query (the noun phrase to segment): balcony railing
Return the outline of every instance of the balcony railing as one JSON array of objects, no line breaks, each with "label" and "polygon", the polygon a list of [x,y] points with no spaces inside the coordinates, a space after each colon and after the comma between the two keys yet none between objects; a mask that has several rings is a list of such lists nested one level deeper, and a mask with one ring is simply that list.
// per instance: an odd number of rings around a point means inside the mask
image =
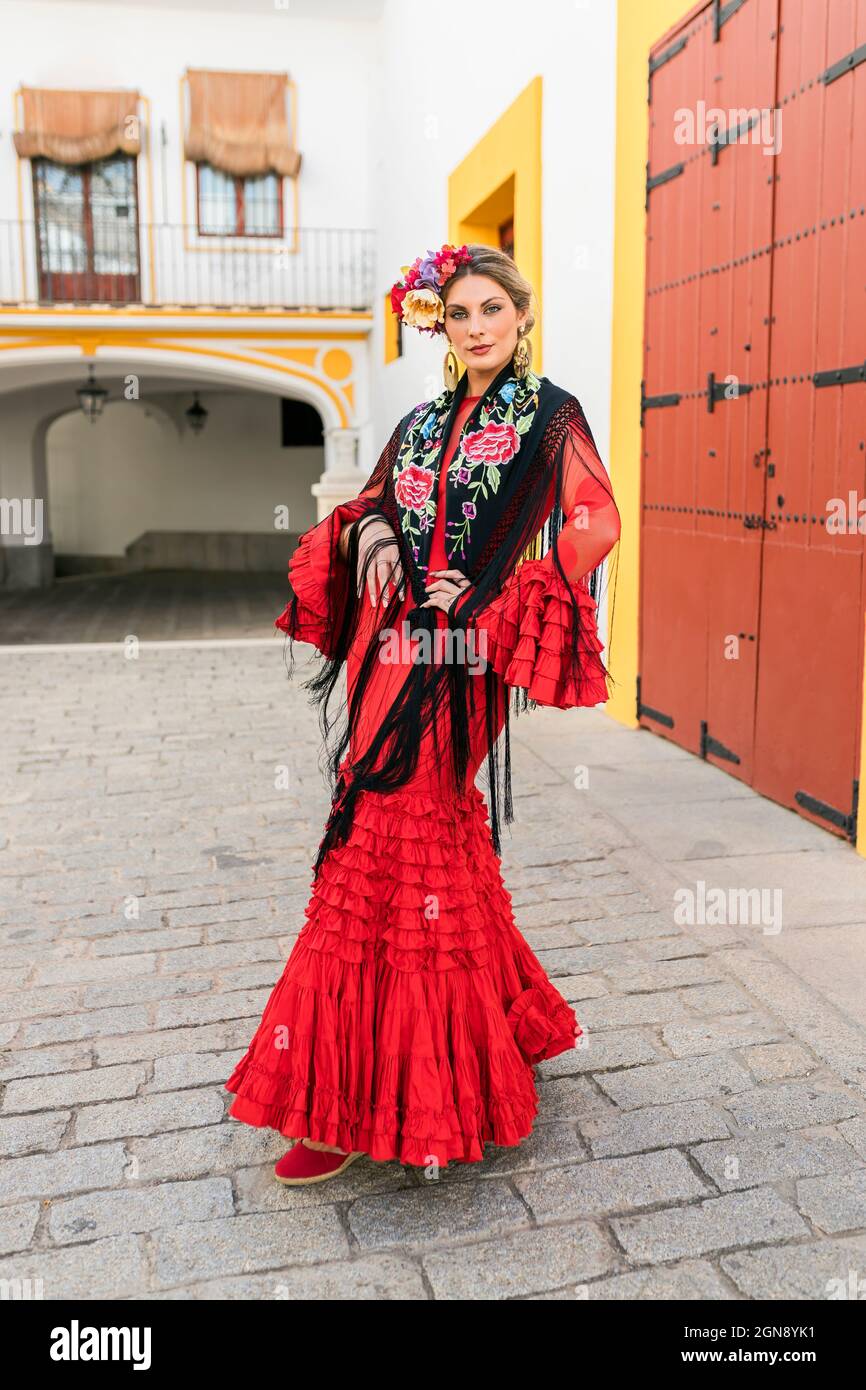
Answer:
[{"label": "balcony railing", "polygon": [[136,306],[185,309],[322,310],[370,311],[374,303],[375,233],[370,229],[300,228],[284,237],[204,235],[195,227],[171,224],[133,224],[122,218],[112,220],[64,222],[0,221],[0,306],[53,305]]}]

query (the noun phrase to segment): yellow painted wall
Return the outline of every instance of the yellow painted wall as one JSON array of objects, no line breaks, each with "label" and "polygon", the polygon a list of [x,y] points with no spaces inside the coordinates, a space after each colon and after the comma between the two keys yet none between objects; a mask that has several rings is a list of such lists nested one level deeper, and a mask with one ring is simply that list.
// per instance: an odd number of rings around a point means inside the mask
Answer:
[{"label": "yellow painted wall", "polygon": [[499,246],[498,227],[510,217],[514,218],[514,259],[535,289],[538,306],[537,322],[529,336],[533,352],[532,367],[535,372],[542,372],[542,326],[541,303],[542,265],[541,213],[542,209],[541,127],[542,113],[542,78],[535,76],[474,146],[449,177],[448,190],[449,241],[456,245],[473,242]]},{"label": "yellow painted wall", "polygon": [[647,77],[649,49],[664,33],[694,8],[688,0],[618,0],[615,201],[610,471],[622,523],[610,648],[610,667],[617,684],[604,710],[625,725],[636,728],[636,685],[638,653],[641,429],[640,417],[645,279],[645,190],[648,137]]}]

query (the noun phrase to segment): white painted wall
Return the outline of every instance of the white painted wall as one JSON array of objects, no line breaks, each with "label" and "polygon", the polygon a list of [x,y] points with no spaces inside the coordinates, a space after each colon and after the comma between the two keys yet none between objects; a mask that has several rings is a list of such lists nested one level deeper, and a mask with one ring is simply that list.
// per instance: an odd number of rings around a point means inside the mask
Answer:
[{"label": "white painted wall", "polygon": [[[376,113],[372,184],[380,225],[382,294],[400,277],[400,267],[447,240],[447,176],[536,74],[543,78],[543,284],[535,287],[544,308],[544,374],[580,398],[605,463],[609,441],[615,119],[615,0],[535,0],[531,6],[516,0],[471,0],[442,16],[417,0],[386,0],[379,41],[383,63]],[[381,370],[381,389],[376,391],[376,434],[383,447],[398,418],[416,403],[440,392],[446,343],[408,329],[404,334],[405,356]],[[375,349],[383,362],[381,337]]]},{"label": "white painted wall", "polygon": [[[183,161],[179,83],[187,66],[245,71],[287,71],[298,87],[296,142],[304,157],[298,183],[298,222],[304,228],[369,228],[374,225],[374,202],[369,178],[370,104],[377,85],[376,26],[361,21],[296,18],[289,8],[252,3],[210,10],[196,4],[79,3],[75,0],[0,0],[0,103],[5,114],[0,141],[0,219],[17,219],[20,195],[25,219],[34,216],[28,162],[24,161],[19,195],[18,158],[10,135],[13,94],[19,86],[138,89],[151,103],[153,156],[139,159],[139,214],[142,221],[175,224],[183,222],[182,181],[193,187],[193,168]],[[192,251],[185,256],[189,265],[202,270],[200,298],[212,303],[223,280],[223,303],[232,301],[224,283],[231,270],[231,255],[217,257]],[[171,260],[179,247],[170,236],[157,236],[158,279],[168,292]],[[0,275],[18,274],[17,242],[0,228]],[[259,283],[247,241],[239,246],[238,288]],[[285,180],[286,219],[292,216],[292,180]],[[144,281],[149,275],[147,246],[141,245]],[[270,242],[261,255],[277,258],[279,244]],[[189,200],[186,214],[194,221],[195,203]],[[205,268],[211,263],[219,273],[209,277]],[[185,287],[196,282],[190,273]]]},{"label": "white painted wall", "polygon": [[[49,428],[47,440],[48,481],[54,549],[57,554],[117,556],[145,531],[248,532],[273,534],[275,507],[289,508],[289,531],[300,532],[316,521],[311,487],[324,470],[322,449],[280,447],[280,401],[261,393],[202,392],[198,398],[210,414],[203,432],[195,437],[185,427],[179,436],[168,418],[148,415],[140,403],[109,402],[101,419],[91,426],[79,411],[62,417]],[[186,394],[174,405],[170,398],[159,398],[181,417],[191,398]]]}]

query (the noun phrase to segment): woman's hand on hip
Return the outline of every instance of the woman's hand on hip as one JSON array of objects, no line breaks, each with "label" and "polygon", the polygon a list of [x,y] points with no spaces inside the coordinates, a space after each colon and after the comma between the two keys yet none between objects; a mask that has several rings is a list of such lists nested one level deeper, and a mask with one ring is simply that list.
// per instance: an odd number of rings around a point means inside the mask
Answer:
[{"label": "woman's hand on hip", "polygon": [[432,570],[426,586],[428,598],[420,607],[436,607],[447,613],[448,609],[456,596],[466,588],[471,586],[471,581],[458,569]]}]

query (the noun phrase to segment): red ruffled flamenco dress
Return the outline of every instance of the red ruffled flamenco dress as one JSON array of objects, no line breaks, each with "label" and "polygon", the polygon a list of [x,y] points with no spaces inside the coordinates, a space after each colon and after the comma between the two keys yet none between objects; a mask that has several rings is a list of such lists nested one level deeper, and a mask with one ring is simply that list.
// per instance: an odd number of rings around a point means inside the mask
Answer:
[{"label": "red ruffled flamenco dress", "polygon": [[[530,1134],[538,1104],[533,1065],[573,1047],[583,1032],[571,1007],[557,991],[517,927],[492,842],[486,801],[473,781],[485,754],[483,680],[479,680],[467,785],[458,791],[446,781],[449,759],[436,756],[425,735],[415,776],[395,793],[360,792],[348,841],[329,849],[305,912],[306,919],[247,1050],[225,1085],[235,1096],[228,1114],[245,1123],[411,1165],[482,1160],[485,1143],[513,1147]],[[589,683],[578,698],[565,658],[573,612],[551,554],[522,562],[497,598],[470,621],[477,647],[509,686],[521,687],[539,704],[564,708],[608,699],[594,599],[582,581],[619,539],[620,519],[614,502],[583,462],[607,477],[591,442],[576,430],[570,434],[561,501],[566,520],[556,544],[581,607]],[[324,521],[304,534],[290,562],[289,576],[298,599],[293,634],[330,655],[328,586],[349,584],[348,568],[335,546],[339,528],[357,516],[357,502],[339,506],[336,530]],[[363,752],[404,679],[414,646],[409,642],[402,660],[379,661],[345,765]],[[451,567],[443,546],[447,468],[466,417],[479,398],[467,396],[458,411],[439,475],[439,500],[429,571]],[[351,690],[376,612],[364,597],[364,615],[346,664]],[[408,584],[396,628],[414,603]],[[275,624],[288,631],[288,607]],[[446,614],[436,610],[437,624],[447,628]]]}]

